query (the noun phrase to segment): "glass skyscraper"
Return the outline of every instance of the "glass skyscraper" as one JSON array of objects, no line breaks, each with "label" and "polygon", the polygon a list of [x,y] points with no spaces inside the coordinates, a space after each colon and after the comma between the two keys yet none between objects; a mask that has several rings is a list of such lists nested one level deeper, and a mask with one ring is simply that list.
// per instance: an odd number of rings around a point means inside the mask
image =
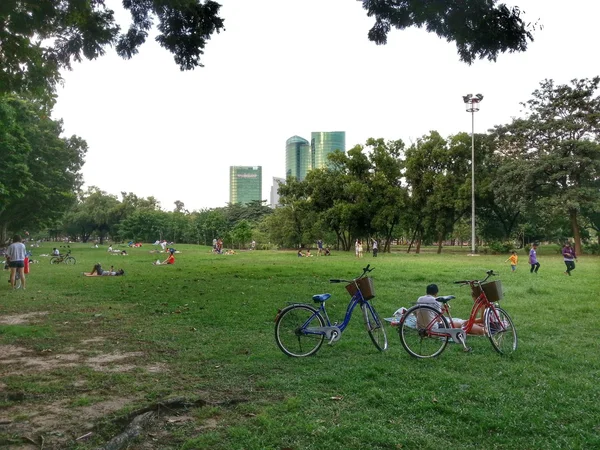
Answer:
[{"label": "glass skyscraper", "polygon": [[255,200],[262,201],[262,166],[230,166],[230,203],[237,203],[246,204]]},{"label": "glass skyscraper", "polygon": [[315,169],[328,167],[329,163],[327,156],[336,150],[339,150],[345,153],[345,132],[341,131],[334,132],[311,132],[311,168]]},{"label": "glass skyscraper", "polygon": [[301,181],[305,178],[307,173],[311,168],[311,150],[310,143],[304,138],[297,136],[293,136],[286,141],[286,177],[290,176],[294,176],[297,180]]}]

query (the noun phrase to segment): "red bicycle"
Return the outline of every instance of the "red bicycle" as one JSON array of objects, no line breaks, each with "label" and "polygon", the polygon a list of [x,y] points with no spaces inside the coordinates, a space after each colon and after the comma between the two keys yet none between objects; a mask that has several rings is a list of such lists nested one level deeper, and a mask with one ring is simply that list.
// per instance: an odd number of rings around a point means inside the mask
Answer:
[{"label": "red bicycle", "polygon": [[408,309],[399,322],[398,329],[402,345],[409,354],[418,358],[431,358],[440,355],[445,349],[450,339],[462,345],[465,351],[471,350],[466,344],[466,336],[477,329],[482,334],[488,337],[494,349],[501,354],[510,354],[517,349],[517,334],[512,319],[504,309],[500,307],[497,302],[503,297],[501,281],[485,282],[492,276],[496,275],[493,270],[489,270],[484,280],[470,280],[456,281],[455,284],[467,285],[471,287],[474,303],[468,320],[459,322],[451,316],[449,302],[454,296],[437,297],[438,308],[429,304],[418,304]]}]

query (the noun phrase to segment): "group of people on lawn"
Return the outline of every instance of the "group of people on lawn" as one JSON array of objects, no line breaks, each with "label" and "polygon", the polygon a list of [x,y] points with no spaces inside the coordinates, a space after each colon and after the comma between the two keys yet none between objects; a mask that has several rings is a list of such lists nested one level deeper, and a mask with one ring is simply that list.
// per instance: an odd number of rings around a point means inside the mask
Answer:
[{"label": "group of people on lawn", "polygon": [[[561,251],[566,268],[565,274],[571,277],[571,273],[575,268],[575,261],[577,261],[577,257],[575,251],[569,242],[566,242],[563,246]],[[537,257],[537,252],[538,244],[534,242],[529,252],[529,257],[528,261],[530,265],[530,273],[537,274],[540,267],[540,264]],[[510,261],[511,271],[515,273],[518,263],[518,256],[515,250],[513,251],[510,257],[504,262]]]}]

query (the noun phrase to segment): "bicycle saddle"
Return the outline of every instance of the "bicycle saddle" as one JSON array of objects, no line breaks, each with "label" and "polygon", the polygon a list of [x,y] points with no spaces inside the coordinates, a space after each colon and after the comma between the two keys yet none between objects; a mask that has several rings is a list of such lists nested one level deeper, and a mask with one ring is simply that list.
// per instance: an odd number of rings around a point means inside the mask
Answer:
[{"label": "bicycle saddle", "polygon": [[450,301],[450,300],[455,298],[455,296],[451,295],[447,295],[449,296],[437,297],[436,300],[437,301],[441,303],[446,303]]},{"label": "bicycle saddle", "polygon": [[326,293],[324,294],[313,295],[312,299],[313,299],[314,302],[323,302],[330,298],[332,294]]}]

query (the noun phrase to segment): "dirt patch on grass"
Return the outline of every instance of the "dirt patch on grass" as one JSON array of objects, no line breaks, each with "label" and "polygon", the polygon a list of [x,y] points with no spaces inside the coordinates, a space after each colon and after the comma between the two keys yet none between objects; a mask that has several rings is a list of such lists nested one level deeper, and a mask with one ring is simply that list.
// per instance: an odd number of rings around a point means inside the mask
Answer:
[{"label": "dirt patch on grass", "polygon": [[32,352],[32,351],[25,348],[12,345],[4,345],[0,347],[0,360],[15,357],[19,357],[25,353]]},{"label": "dirt patch on grass", "polygon": [[[103,354],[86,358],[82,353],[87,351],[82,349],[77,352],[61,354],[53,354],[49,351],[42,354],[33,354],[33,351],[25,348],[12,345],[0,345],[0,367],[7,367],[16,366],[14,371],[3,371],[5,375],[21,375],[31,371],[47,371],[60,368],[73,367],[81,365],[89,367],[96,371],[115,372],[124,372],[133,370],[137,366],[130,364],[113,365],[113,363],[122,361],[126,359],[135,358],[143,356],[143,352],[132,352],[122,353],[118,352]],[[160,364],[148,367],[148,372],[160,372]]]},{"label": "dirt patch on grass", "polygon": [[[67,448],[78,438],[94,430],[95,421],[118,411],[135,400],[132,398],[114,398],[82,407],[72,407],[69,400],[62,400],[34,408],[24,405],[18,405],[0,412],[0,432],[5,430],[14,435],[25,436],[35,442],[43,443],[40,436],[44,436],[44,448]],[[9,448],[31,448],[26,446],[14,446]]]},{"label": "dirt patch on grass", "polygon": [[11,325],[26,324],[31,322],[31,320],[41,316],[49,315],[49,312],[45,311],[40,312],[34,312],[16,315],[4,316],[0,316],[0,325]]},{"label": "dirt patch on grass", "polygon": [[85,361],[91,365],[96,365],[110,363],[123,360],[129,358],[142,356],[144,354],[141,352],[129,352],[125,353],[115,352],[110,354],[104,354],[94,357],[89,358]]}]

